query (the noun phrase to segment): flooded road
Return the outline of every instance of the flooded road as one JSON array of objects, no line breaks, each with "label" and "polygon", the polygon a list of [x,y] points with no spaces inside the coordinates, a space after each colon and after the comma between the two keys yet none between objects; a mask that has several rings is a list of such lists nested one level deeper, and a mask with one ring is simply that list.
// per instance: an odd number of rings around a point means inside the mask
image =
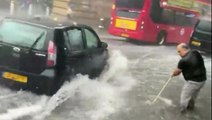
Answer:
[{"label": "flooded road", "polygon": [[211,113],[211,57],[204,57],[207,70],[208,79],[206,84],[202,90],[197,100],[196,108],[193,112],[189,112],[184,115],[180,114],[179,109],[179,102],[181,89],[183,85],[184,81],[183,77],[181,76],[172,79],[162,94],[160,99],[154,104],[151,103],[163,86],[168,79],[172,69],[176,67],[178,62],[179,58],[175,50],[175,46],[169,46],[165,47],[165,46],[144,45],[140,46],[120,41],[121,42],[117,42],[117,46],[113,46],[114,49],[117,49],[117,47],[128,57],[129,61],[135,61],[136,65],[130,67],[133,76],[137,80],[138,84],[132,88],[132,89],[126,96],[126,101],[127,105],[118,113],[111,116],[104,120],[172,120],[210,120],[211,116],[210,111]]},{"label": "flooded road", "polygon": [[96,29],[102,40],[108,43],[109,45],[110,58],[108,62],[108,68],[102,73],[100,77],[94,80],[89,79],[88,76],[77,75],[71,82],[66,82],[54,96],[50,97],[43,95],[39,95],[26,91],[13,91],[6,87],[0,85],[0,120],[211,120],[211,56],[204,56],[205,63],[207,70],[207,75],[208,79],[206,84],[203,89],[202,89],[196,102],[196,108],[193,112],[189,112],[186,114],[180,114],[179,109],[179,104],[180,94],[184,81],[182,76],[177,77],[172,79],[161,95],[160,99],[153,104],[151,103],[159,92],[168,79],[172,71],[177,65],[177,63],[180,58],[177,54],[174,46],[159,46],[143,44],[138,45],[121,38],[110,36],[104,31],[100,31]]},{"label": "flooded road", "polygon": [[208,79],[197,100],[196,109],[192,112],[182,115],[179,112],[179,101],[180,93],[183,83],[183,77],[181,76],[172,79],[162,94],[159,100],[152,104],[151,103],[168,79],[171,72],[176,66],[179,58],[175,50],[175,46],[165,46],[143,45],[139,45],[129,42],[124,39],[114,38],[105,34],[100,34],[102,39],[109,44],[110,58],[108,62],[109,64],[109,69],[105,70],[100,77],[95,80],[91,80],[86,76],[78,75],[70,82],[65,83],[61,89],[52,97],[41,96],[25,91],[11,91],[11,90],[0,85],[0,120],[172,120],[211,120],[211,57],[205,57],[205,62],[208,74]]}]

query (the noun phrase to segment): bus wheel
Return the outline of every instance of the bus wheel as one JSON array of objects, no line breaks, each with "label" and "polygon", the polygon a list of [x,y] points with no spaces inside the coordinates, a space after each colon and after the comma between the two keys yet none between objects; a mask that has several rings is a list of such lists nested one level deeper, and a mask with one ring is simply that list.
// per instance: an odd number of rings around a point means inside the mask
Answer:
[{"label": "bus wheel", "polygon": [[157,37],[157,44],[160,45],[164,45],[166,42],[166,34],[163,30],[163,32],[160,32]]}]

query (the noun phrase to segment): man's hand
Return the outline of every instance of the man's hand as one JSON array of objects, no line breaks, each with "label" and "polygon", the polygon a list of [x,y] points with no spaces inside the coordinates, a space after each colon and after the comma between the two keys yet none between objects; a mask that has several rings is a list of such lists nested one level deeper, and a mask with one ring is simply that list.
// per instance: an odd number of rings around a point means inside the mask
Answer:
[{"label": "man's hand", "polygon": [[174,77],[180,75],[182,71],[181,69],[176,68],[173,72],[171,76],[172,77]]}]

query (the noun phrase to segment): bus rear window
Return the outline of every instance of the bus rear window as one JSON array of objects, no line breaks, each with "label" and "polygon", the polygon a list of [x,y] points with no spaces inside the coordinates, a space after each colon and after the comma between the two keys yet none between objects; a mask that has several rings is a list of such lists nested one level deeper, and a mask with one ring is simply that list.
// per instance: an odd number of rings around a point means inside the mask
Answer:
[{"label": "bus rear window", "polygon": [[194,26],[196,22],[195,17],[195,15],[193,14],[188,13],[176,12],[175,15],[175,25],[184,26]]},{"label": "bus rear window", "polygon": [[138,18],[141,12],[142,7],[143,9],[144,1],[146,0],[116,0],[116,9],[117,7],[116,11],[116,15],[120,17],[133,18]]},{"label": "bus rear window", "polygon": [[117,9],[116,11],[116,15],[120,17],[133,18],[138,18],[140,14],[140,12],[138,11],[133,11],[127,10]]},{"label": "bus rear window", "polygon": [[212,32],[211,29],[211,21],[200,20],[199,24],[197,25],[197,29],[203,31],[211,33]]},{"label": "bus rear window", "polygon": [[115,3],[117,8],[121,8],[136,9],[140,9],[140,11],[143,7],[144,3],[145,0],[116,0]]}]

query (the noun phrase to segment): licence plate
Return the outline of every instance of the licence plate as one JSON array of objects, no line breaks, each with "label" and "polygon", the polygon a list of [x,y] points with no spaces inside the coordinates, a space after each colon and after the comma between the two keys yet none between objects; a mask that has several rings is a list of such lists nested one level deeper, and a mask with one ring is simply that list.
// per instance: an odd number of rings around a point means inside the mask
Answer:
[{"label": "licence plate", "polygon": [[120,28],[132,30],[136,30],[137,24],[137,22],[133,20],[128,20],[120,19],[116,19],[116,24],[114,25],[118,28]]},{"label": "licence plate", "polygon": [[4,72],[2,76],[4,78],[12,80],[23,83],[27,83],[28,82],[28,78],[25,76],[20,75],[8,72]]},{"label": "licence plate", "polygon": [[201,43],[197,41],[192,41],[191,44],[195,46],[201,46]]},{"label": "licence plate", "polygon": [[127,34],[121,34],[122,37],[129,37],[129,35]]}]

